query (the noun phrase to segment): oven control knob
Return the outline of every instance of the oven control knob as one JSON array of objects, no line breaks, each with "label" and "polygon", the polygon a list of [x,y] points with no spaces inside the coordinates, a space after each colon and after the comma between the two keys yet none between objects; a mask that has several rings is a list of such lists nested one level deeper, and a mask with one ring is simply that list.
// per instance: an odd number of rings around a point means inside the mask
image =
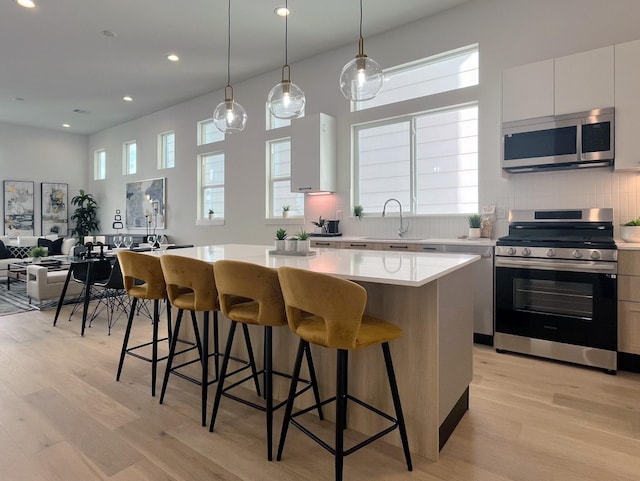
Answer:
[{"label": "oven control knob", "polygon": [[554,257],[556,254],[555,250],[550,248],[546,252],[547,257]]},{"label": "oven control knob", "polygon": [[507,254],[510,255],[515,255],[516,253],[516,249],[512,247],[511,247],[507,249]]},{"label": "oven control knob", "polygon": [[600,259],[601,255],[600,251],[596,250],[594,250],[593,252],[592,250],[590,257],[593,259]]},{"label": "oven control knob", "polygon": [[578,250],[574,250],[572,253],[572,256],[577,259],[581,258],[583,254],[582,253],[582,252]]},{"label": "oven control knob", "polygon": [[528,248],[524,248],[522,251],[522,255],[525,256],[529,256],[531,254],[531,250]]}]

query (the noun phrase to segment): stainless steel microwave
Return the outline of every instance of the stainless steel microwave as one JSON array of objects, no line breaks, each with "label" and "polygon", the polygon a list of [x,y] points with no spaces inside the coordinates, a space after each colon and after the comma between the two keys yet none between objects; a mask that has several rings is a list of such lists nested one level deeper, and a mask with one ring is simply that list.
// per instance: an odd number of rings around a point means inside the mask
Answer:
[{"label": "stainless steel microwave", "polygon": [[502,132],[502,168],[511,173],[532,172],[546,170],[555,170],[592,167],[604,167],[614,165],[614,107],[570,114],[530,119],[503,123]]}]

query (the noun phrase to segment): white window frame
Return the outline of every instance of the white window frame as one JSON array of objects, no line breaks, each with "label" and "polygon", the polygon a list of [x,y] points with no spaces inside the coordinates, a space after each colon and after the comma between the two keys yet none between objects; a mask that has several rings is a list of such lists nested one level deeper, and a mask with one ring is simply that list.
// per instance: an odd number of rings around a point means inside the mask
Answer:
[{"label": "white window frame", "polygon": [[[132,175],[137,173],[137,142],[134,140],[123,143],[123,175]],[[135,159],[132,155],[132,146],[135,153]]]},{"label": "white window frame", "polygon": [[175,131],[171,130],[158,135],[158,169],[169,169],[175,167],[175,155],[176,151],[175,136]]},{"label": "white window frame", "polygon": [[[354,205],[363,205],[365,214],[379,215],[382,211],[382,206],[365,205],[361,199],[360,186],[360,155],[359,132],[363,130],[382,126],[409,122],[408,132],[410,137],[408,150],[409,164],[408,180],[409,190],[396,193],[388,197],[400,197],[404,200],[403,205],[403,212],[408,215],[420,216],[439,215],[455,215],[473,213],[477,213],[479,203],[478,194],[478,170],[477,121],[476,117],[475,175],[475,185],[470,188],[475,188],[476,194],[475,204],[470,204],[468,208],[460,209],[468,203],[462,203],[459,210],[454,212],[418,213],[418,190],[424,190],[424,187],[417,184],[418,171],[416,122],[420,118],[426,116],[471,108],[478,109],[478,103],[474,102],[440,109],[410,114],[392,119],[386,119],[353,126],[354,190]],[[457,142],[461,141],[456,137]],[[473,172],[472,168],[469,172]]]},{"label": "white window frame", "polygon": [[291,141],[290,136],[281,138],[268,140],[266,143],[266,173],[267,183],[266,218],[271,220],[275,219],[284,220],[283,215],[283,205],[288,205],[291,207],[287,219],[291,219],[291,222],[299,223],[299,219],[304,218],[304,194],[291,192],[289,197],[285,199],[280,198],[276,199],[276,184],[289,181],[289,187],[291,183],[291,160],[289,155],[289,175],[276,175],[275,159],[273,155],[273,146],[279,144],[288,143],[290,153]]},{"label": "white window frame", "polygon": [[[477,85],[479,84],[479,44],[472,44],[412,62],[384,69],[384,84],[382,90],[374,99],[358,102],[351,102],[351,112],[366,110],[376,107],[455,90]],[[447,68],[447,64],[455,63],[464,60],[464,70]],[[441,71],[436,71],[439,65],[443,67]],[[410,75],[409,84],[405,79]]]},{"label": "white window frame", "polygon": [[106,149],[99,149],[94,152],[94,180],[106,180]]},{"label": "white window frame", "polygon": [[[217,129],[214,123],[213,118],[209,118],[198,122],[197,125],[197,145],[208,145],[213,143],[220,142],[225,140],[225,134]],[[207,131],[210,130],[210,135],[214,138],[208,139],[208,136]]]},{"label": "white window frame", "polygon": [[[225,196],[225,182],[226,158],[224,150],[219,150],[200,154],[198,156],[198,224],[218,224],[220,225],[224,223],[224,214],[225,208],[224,204]],[[206,177],[205,166],[206,160],[213,156],[222,156],[223,173],[222,178],[222,182],[209,182]],[[208,219],[208,206],[205,205],[206,193],[208,189],[222,189],[223,194],[222,197],[222,208],[214,206],[215,219]]]}]

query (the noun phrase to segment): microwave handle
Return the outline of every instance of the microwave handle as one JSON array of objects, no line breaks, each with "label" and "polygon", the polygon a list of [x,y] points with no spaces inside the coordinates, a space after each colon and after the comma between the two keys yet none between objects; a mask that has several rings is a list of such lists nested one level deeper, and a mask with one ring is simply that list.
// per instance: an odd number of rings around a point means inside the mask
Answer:
[{"label": "microwave handle", "polygon": [[583,144],[582,141],[582,133],[583,129],[582,126],[586,123],[584,119],[580,121],[580,122],[577,126],[577,147],[578,158],[581,162],[582,161],[586,160],[585,155],[582,149]]}]

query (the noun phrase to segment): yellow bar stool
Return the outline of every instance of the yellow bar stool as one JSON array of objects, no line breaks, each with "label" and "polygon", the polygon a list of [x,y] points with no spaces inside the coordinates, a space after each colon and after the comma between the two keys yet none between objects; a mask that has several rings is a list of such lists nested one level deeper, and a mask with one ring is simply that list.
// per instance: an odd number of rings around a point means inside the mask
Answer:
[{"label": "yellow bar stool", "polygon": [[[399,430],[408,470],[413,471],[404,419],[388,342],[398,338],[403,334],[398,326],[381,319],[364,314],[368,294],[363,287],[353,282],[328,275],[289,267],[281,267],[278,272],[290,329],[301,338],[293,372],[290,392],[293,392],[300,370],[303,352],[307,349],[310,343],[337,350],[337,366],[336,395],[320,404],[336,402],[335,445],[330,446],[297,421],[296,417],[315,409],[315,405],[292,414],[294,400],[289,396],[285,411],[277,458],[281,459],[289,424],[294,425],[335,456],[335,481],[343,480],[343,458],[398,428]],[[395,412],[395,418],[348,394],[348,351],[370,346],[381,344]],[[343,432],[346,427],[347,400],[353,401],[390,421],[390,426],[350,448],[345,449]]]},{"label": "yellow bar stool", "polygon": [[[160,396],[160,404],[163,404],[170,373],[201,386],[201,403],[202,425],[206,425],[208,386],[218,381],[219,359],[222,355],[219,350],[219,337],[218,314],[220,308],[214,274],[214,265],[208,262],[165,253],[160,259],[169,298],[172,305],[178,309]],[[193,329],[199,354],[199,358],[184,361],[177,365],[173,365],[175,355],[182,354],[192,348],[176,352],[183,313],[185,310],[190,311]],[[257,371],[255,365],[248,330],[245,325],[245,339],[249,356],[249,362],[234,358],[244,366],[232,372],[235,373],[251,367],[258,394]],[[197,379],[179,370],[196,362],[200,362],[202,367],[201,378]],[[213,352],[209,353],[210,321],[210,312],[213,312]],[[209,358],[214,357],[215,378],[209,380]],[[202,337],[198,326],[196,312],[203,312]]]},{"label": "yellow bar stool", "polygon": [[[116,378],[119,382],[126,354],[151,363],[152,367],[152,379],[151,394],[155,397],[157,370],[158,362],[164,360],[168,356],[158,357],[158,343],[170,340],[172,336],[171,327],[171,315],[170,304],[167,302],[167,321],[168,337],[159,339],[158,330],[160,311],[159,302],[167,299],[166,286],[159,258],[145,254],[128,251],[118,251],[117,256],[122,272],[124,287],[128,294],[132,297],[132,301],[120,356]],[[138,300],[153,300],[153,307],[152,324],[153,328],[152,341],[129,347],[129,339]],[[151,358],[135,352],[148,346],[152,348]]]},{"label": "yellow bar stool", "polygon": [[[232,321],[228,336],[215,397],[209,431],[213,431],[222,395],[262,411],[266,413],[267,447],[267,458],[272,461],[273,412],[286,404],[286,400],[274,405],[272,390],[273,384],[273,374],[290,378],[289,374],[273,370],[272,347],[272,328],[287,325],[283,300],[276,270],[250,263],[228,260],[222,260],[215,263],[215,276],[222,313]],[[264,393],[265,405],[252,402],[230,393],[229,390],[245,382],[248,378],[233,381],[230,385],[225,386],[228,377],[227,368],[233,343],[235,330],[238,323],[245,325],[250,324],[264,327],[264,360],[263,369],[257,373],[264,376]],[[305,386],[297,391],[297,382],[289,396],[296,397],[311,388],[315,397],[319,418],[323,419],[317,382],[310,349],[306,347],[300,355],[306,357],[310,380],[298,380]]]}]

